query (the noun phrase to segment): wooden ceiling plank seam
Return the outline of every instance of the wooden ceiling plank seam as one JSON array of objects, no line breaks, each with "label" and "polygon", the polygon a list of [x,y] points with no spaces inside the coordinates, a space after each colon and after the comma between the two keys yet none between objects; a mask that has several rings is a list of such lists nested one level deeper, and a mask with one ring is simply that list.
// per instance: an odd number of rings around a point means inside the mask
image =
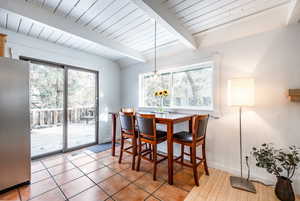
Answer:
[{"label": "wooden ceiling plank seam", "polygon": [[227,0],[229,1],[224,1],[220,2],[223,3],[217,6],[218,7],[211,9],[213,10],[203,10],[204,12],[193,17],[186,20],[183,17],[182,22],[183,24],[187,24],[198,19],[203,16],[213,13],[217,11],[221,11],[221,13],[223,9],[231,5],[233,5],[237,2],[238,3],[242,1],[240,0]]},{"label": "wooden ceiling plank seam", "polygon": [[142,15],[137,18],[136,18],[128,23],[129,24],[125,24],[127,25],[120,28],[120,29],[108,35],[107,37],[114,40],[116,39],[124,34],[126,34],[127,31],[134,29],[134,28],[144,24],[145,23],[146,23],[151,20],[143,14],[144,15]]},{"label": "wooden ceiling plank seam", "polygon": [[65,16],[66,18],[69,17],[69,16],[72,12],[77,6],[81,0],[78,0],[73,7],[69,10]]},{"label": "wooden ceiling plank seam", "polygon": [[[148,42],[150,41],[145,42],[145,41],[140,42],[142,43],[138,42],[140,43],[136,43],[132,45],[127,44],[129,45],[128,46],[132,48],[142,52],[144,48],[146,49],[153,48],[154,44],[151,44],[154,42],[150,43]],[[175,41],[173,40],[172,40],[169,38],[162,38],[159,40],[157,40],[157,45],[159,45],[157,46],[162,45],[171,41]],[[179,39],[174,39],[177,40]]]},{"label": "wooden ceiling plank seam", "polygon": [[22,22],[19,29],[19,33],[21,33],[25,35],[27,34],[30,28],[32,22],[26,18],[22,17]]},{"label": "wooden ceiling plank seam", "polygon": [[53,11],[54,15],[58,9],[63,1],[64,0],[60,0],[59,2]]},{"label": "wooden ceiling plank seam", "polygon": [[[125,27],[129,27],[133,24],[134,20],[135,22],[144,18],[146,16],[142,13],[142,14],[136,16],[136,17],[133,15],[128,16],[122,20],[119,24],[118,22],[118,27],[116,26],[114,26],[107,30],[106,33],[104,31],[103,34],[106,35],[104,36],[109,38],[110,36],[114,34],[118,34],[118,32],[122,31]],[[139,9],[135,12],[142,12]]]},{"label": "wooden ceiling plank seam", "polygon": [[173,8],[175,9],[175,14],[181,13],[182,12],[186,10],[196,6],[198,4],[202,2],[204,2],[204,0],[197,0],[199,1],[191,2],[191,4],[186,6],[182,8],[176,8],[178,7]]},{"label": "wooden ceiling plank seam", "polygon": [[50,39],[54,33],[55,31],[53,29],[46,39],[46,41],[50,41]]},{"label": "wooden ceiling plank seam", "polygon": [[65,33],[64,33],[56,42],[56,43],[62,45],[60,44],[64,44],[62,43],[70,37],[70,35]]},{"label": "wooden ceiling plank seam", "polygon": [[[175,41],[171,41],[162,45],[158,45],[157,47],[157,51],[158,50],[164,47],[176,44],[177,42],[178,44],[178,40],[173,40]],[[142,53],[145,54],[150,53],[154,51],[154,47],[151,48],[142,50]]]},{"label": "wooden ceiling plank seam", "polygon": [[117,20],[113,23],[111,24],[100,32],[102,34],[106,31],[113,27],[114,26],[118,24],[124,20],[129,16],[136,12],[137,10],[138,12],[138,8],[137,8],[133,10],[128,13],[124,16],[123,16]]},{"label": "wooden ceiling plank seam", "polygon": [[190,16],[195,14],[199,14],[200,9],[201,10],[206,11],[212,6],[215,5],[221,1],[219,0],[216,0],[212,1],[205,1],[201,3],[203,4],[201,4],[196,7],[196,6],[188,10],[180,11],[182,12],[175,13],[181,21],[183,19],[188,19],[189,17]]},{"label": "wooden ceiling plank seam", "polygon": [[20,17],[19,22],[17,30],[17,33],[19,33],[20,28],[22,21],[22,17],[21,19]]},{"label": "wooden ceiling plank seam", "polygon": [[39,33],[37,37],[37,39],[40,39],[41,35],[45,29],[45,26],[44,26]]},{"label": "wooden ceiling plank seam", "polygon": [[108,8],[116,2],[116,0],[111,1],[108,5],[107,5],[100,11],[92,18],[86,23],[84,25],[85,27],[92,23],[95,19],[99,16]]},{"label": "wooden ceiling plank seam", "polygon": [[77,23],[91,8],[99,1],[97,0],[95,0],[81,15],[77,18],[75,22]]},{"label": "wooden ceiling plank seam", "polygon": [[8,13],[6,13],[6,20],[5,27],[7,30],[8,26]]},{"label": "wooden ceiling plank seam", "polygon": [[[105,23],[103,23],[101,27],[98,31],[102,34],[102,32],[105,28],[106,29],[112,25],[118,25],[118,22],[121,21],[121,23],[124,19],[126,21],[128,14],[131,13],[132,15],[136,13],[134,12],[132,13],[135,9],[140,10],[131,3],[129,1],[129,5],[124,8],[111,17],[112,18],[107,19]],[[136,15],[138,14],[137,12]]]},{"label": "wooden ceiling plank seam", "polygon": [[[248,13],[245,13],[241,15],[236,17],[236,16],[231,15],[228,20],[222,16],[221,16],[213,21],[215,23],[208,23],[199,27],[198,27],[197,31],[195,31],[194,35],[197,35],[210,30],[215,29],[219,27],[222,27],[226,25],[231,24],[237,21],[259,14],[268,10],[273,9],[280,6],[285,5],[285,4],[290,1],[286,0],[288,1],[284,1],[278,2],[278,3],[271,6],[263,7],[265,8],[258,9],[254,7],[254,11],[251,11],[251,8],[249,8],[243,9]],[[222,19],[223,21],[219,20]]]},{"label": "wooden ceiling plank seam", "polygon": [[251,4],[256,3],[256,1],[250,0],[241,0],[237,3],[239,4],[229,4],[231,5],[227,7],[229,8],[223,9],[224,10],[219,9],[214,12],[211,12],[196,19],[189,23],[185,23],[185,25],[187,28],[195,26],[199,26],[200,23],[204,21],[210,20],[216,17],[225,13],[227,13],[231,12],[236,9],[238,9],[247,5]]},{"label": "wooden ceiling plank seam", "polygon": [[54,14],[59,16],[66,17],[66,14],[74,7],[77,2],[78,4],[78,0],[63,0],[59,6],[57,8],[56,12]]},{"label": "wooden ceiling plank seam", "polygon": [[66,45],[70,39],[71,40],[73,37],[72,36],[68,36],[68,38],[62,42],[61,41],[61,45]]},{"label": "wooden ceiling plank seam", "polygon": [[111,15],[110,16],[105,18],[101,23],[92,29],[94,31],[98,29],[99,29],[99,27],[103,25],[105,22],[106,24],[106,21],[115,15],[130,4],[129,2],[127,3],[117,10]]},{"label": "wooden ceiling plank seam", "polygon": [[[145,34],[142,32],[137,35],[129,37],[126,38],[126,40],[122,40],[122,43],[128,43],[132,42],[133,43],[137,43],[138,41],[142,41],[141,42],[146,40],[149,41],[154,40],[154,28],[152,31],[147,30],[146,29]],[[170,38],[175,38],[170,36],[170,33],[169,33],[164,30],[158,30],[157,33],[157,39],[161,37],[162,36],[166,36]]]},{"label": "wooden ceiling plank seam", "polygon": [[94,0],[81,0],[72,11],[69,15],[68,17],[71,21],[76,22],[77,18],[79,18],[92,4],[96,1]]},{"label": "wooden ceiling plank seam", "polygon": [[[153,46],[154,42],[154,34],[151,39],[151,37],[138,40],[134,40],[126,42],[123,43],[133,48],[137,46],[146,44],[152,46]],[[157,35],[157,44],[158,44],[166,42],[173,40],[176,40],[176,38],[173,38],[169,37],[169,35],[161,33],[160,35]]]},{"label": "wooden ceiling plank seam", "polygon": [[[124,40],[124,38],[128,37],[126,36],[132,33],[130,32],[136,31],[138,29],[142,29],[144,25],[145,27],[147,24],[145,24],[150,22],[151,24],[151,19],[149,19],[141,23],[126,31],[114,37],[113,40],[116,40],[120,41]],[[149,23],[147,27],[147,28],[152,27],[150,26],[154,26],[150,24],[149,26]]]},{"label": "wooden ceiling plank seam", "polygon": [[31,30],[30,35],[31,36],[35,38],[37,38],[38,35],[43,27],[41,24],[37,23],[35,23]]},{"label": "wooden ceiling plank seam", "polygon": [[27,33],[27,36],[29,36],[32,29],[34,25],[34,22],[32,22],[30,27]]},{"label": "wooden ceiling plank seam", "polygon": [[54,13],[54,11],[57,6],[61,0],[51,0],[49,1],[50,0],[46,1],[45,2],[42,7],[43,8],[48,10],[52,13]]},{"label": "wooden ceiling plank seam", "polygon": [[167,8],[172,9],[185,2],[187,0],[182,0],[169,7]]},{"label": "wooden ceiling plank seam", "polygon": [[299,23],[300,19],[300,1],[298,0],[292,0],[290,3],[287,19],[287,25],[289,25]]},{"label": "wooden ceiling plank seam", "polygon": [[53,42],[56,43],[61,39],[64,34],[62,32],[59,37]]}]

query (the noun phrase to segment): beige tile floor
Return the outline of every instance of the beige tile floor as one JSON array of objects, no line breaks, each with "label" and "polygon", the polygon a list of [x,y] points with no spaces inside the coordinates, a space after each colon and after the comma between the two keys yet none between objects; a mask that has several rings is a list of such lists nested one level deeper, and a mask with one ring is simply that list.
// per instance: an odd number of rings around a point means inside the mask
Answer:
[{"label": "beige tile floor", "polygon": [[[140,172],[131,170],[131,156],[125,154],[121,165],[118,162],[118,156],[112,158],[110,150],[96,154],[86,150],[81,150],[70,153],[61,154],[42,159],[36,161],[32,161],[32,181],[31,185],[23,186],[0,195],[0,200],[12,200],[25,201],[29,200],[40,201],[59,201],[63,200],[78,201],[95,201],[110,200],[121,201],[138,201],[142,200],[153,201],[183,201],[194,185],[192,171],[175,164],[174,179],[174,185],[171,186],[167,184],[167,163],[165,162],[158,165],[157,181],[152,181],[152,166],[149,162],[142,160]],[[203,174],[201,170],[199,174]],[[117,152],[119,156],[118,148]]]}]

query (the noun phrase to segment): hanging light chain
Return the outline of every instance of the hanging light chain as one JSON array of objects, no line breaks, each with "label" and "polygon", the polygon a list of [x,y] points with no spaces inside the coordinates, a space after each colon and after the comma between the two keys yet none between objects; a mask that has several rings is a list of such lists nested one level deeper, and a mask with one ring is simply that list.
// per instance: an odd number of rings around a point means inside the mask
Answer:
[{"label": "hanging light chain", "polygon": [[155,70],[154,68],[154,73],[157,74],[157,37],[156,39],[157,35],[157,24],[156,20],[154,21],[155,25],[155,30],[154,34],[155,32],[154,37],[154,64]]}]

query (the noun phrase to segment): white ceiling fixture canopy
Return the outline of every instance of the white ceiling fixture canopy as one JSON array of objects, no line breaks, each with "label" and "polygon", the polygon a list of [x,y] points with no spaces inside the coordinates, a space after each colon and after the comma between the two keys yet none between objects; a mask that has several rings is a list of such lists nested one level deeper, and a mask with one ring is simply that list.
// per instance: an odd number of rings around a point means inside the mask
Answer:
[{"label": "white ceiling fixture canopy", "polygon": [[162,0],[130,0],[135,4],[152,18],[154,18],[158,23],[175,36],[184,44],[188,47],[190,48],[197,49],[198,46],[196,41],[194,37],[182,24],[178,19],[176,15],[174,14],[164,5]]},{"label": "white ceiling fixture canopy", "polygon": [[145,59],[140,52],[136,51],[117,42],[107,38],[98,33],[97,33],[77,24],[69,19],[57,15],[53,15],[53,13],[45,9],[41,9],[41,8],[34,4],[27,3],[26,1],[14,0],[1,0],[0,7],[6,10],[20,15],[31,19],[54,28],[61,30],[73,35],[87,40],[95,43],[109,49],[119,55],[133,59],[141,62],[145,62]]},{"label": "white ceiling fixture canopy", "polygon": [[290,3],[290,7],[287,19],[287,23],[288,25],[293,24],[299,23],[300,21],[300,0],[292,0]]}]

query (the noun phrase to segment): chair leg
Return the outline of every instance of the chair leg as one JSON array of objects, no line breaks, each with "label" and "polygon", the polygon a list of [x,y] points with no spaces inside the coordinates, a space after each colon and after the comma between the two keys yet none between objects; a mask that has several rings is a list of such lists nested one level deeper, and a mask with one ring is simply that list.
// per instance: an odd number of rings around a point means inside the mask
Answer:
[{"label": "chair leg", "polygon": [[132,150],[133,154],[132,161],[132,170],[136,169],[135,168],[135,160],[137,152],[137,140],[134,136],[134,138],[132,138],[132,147],[133,145]]},{"label": "chair leg", "polygon": [[153,145],[149,144],[150,155],[149,156],[150,160],[153,160],[152,154],[153,156],[152,151],[152,146]]},{"label": "chair leg", "polygon": [[140,169],[141,158],[142,152],[142,143],[139,137],[138,140],[138,154],[137,169],[135,170],[139,171]]},{"label": "chair leg", "polygon": [[157,166],[157,145],[155,144],[152,145],[153,149],[153,179],[155,182],[156,178]]},{"label": "chair leg", "polygon": [[124,139],[121,133],[121,145],[120,150],[119,163],[123,162],[122,161],[123,152],[124,146]]},{"label": "chair leg", "polygon": [[193,163],[192,158],[192,147],[190,147],[190,162]]},{"label": "chair leg", "polygon": [[207,164],[206,155],[205,143],[204,145],[203,143],[202,148],[202,155],[204,162],[203,160],[204,164],[204,167],[206,175],[207,175],[209,176],[209,172]]},{"label": "chair leg", "polygon": [[184,148],[185,148],[184,144],[181,144],[181,162],[183,166],[184,156]]},{"label": "chair leg", "polygon": [[191,155],[193,170],[194,178],[196,186],[199,186],[199,181],[197,169],[196,158],[196,147],[191,147],[192,153],[191,151]]}]

